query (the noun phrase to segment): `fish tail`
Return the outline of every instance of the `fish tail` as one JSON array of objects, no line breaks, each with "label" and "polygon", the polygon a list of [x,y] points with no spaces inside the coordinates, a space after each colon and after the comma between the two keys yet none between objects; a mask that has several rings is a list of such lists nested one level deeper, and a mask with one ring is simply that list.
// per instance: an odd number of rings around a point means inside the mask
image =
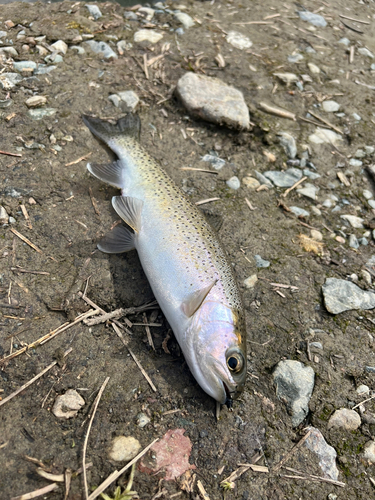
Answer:
[{"label": "fish tail", "polygon": [[[139,116],[130,113],[116,122],[107,121],[87,115],[82,115],[83,121],[95,137],[99,139],[112,149],[115,153],[119,153],[119,147],[124,138],[139,141],[141,123]],[[105,182],[117,188],[123,189],[125,184],[124,175],[126,167],[124,160],[120,159],[108,165],[103,165],[92,163],[87,163],[87,168],[92,175]]]},{"label": "fish tail", "polygon": [[130,113],[121,118],[115,123],[97,118],[87,115],[82,115],[82,119],[85,124],[94,135],[108,145],[111,141],[116,139],[117,137],[124,136],[130,137],[139,140],[140,134],[141,124],[139,116],[135,114]]}]

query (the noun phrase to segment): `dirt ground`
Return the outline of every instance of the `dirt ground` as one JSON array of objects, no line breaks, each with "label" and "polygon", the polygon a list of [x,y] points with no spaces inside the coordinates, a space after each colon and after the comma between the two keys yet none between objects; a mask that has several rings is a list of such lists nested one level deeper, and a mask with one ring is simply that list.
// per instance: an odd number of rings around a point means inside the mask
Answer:
[{"label": "dirt ground", "polygon": [[[162,41],[148,47],[133,43],[133,35],[141,23],[123,19],[124,7],[114,3],[99,4],[103,17],[94,22],[82,2],[47,4],[12,3],[0,7],[0,30],[5,30],[4,21],[11,20],[16,25],[7,32],[19,54],[14,60],[44,61],[31,44],[29,52],[21,51],[26,39],[17,39],[17,33],[25,28],[27,38],[45,35],[48,45],[60,39],[72,46],[75,35],[93,33],[96,40],[111,41],[110,35],[134,44],[132,48],[108,63],[88,50],[83,56],[70,49],[52,73],[28,78],[9,91],[0,89],[0,102],[12,97],[12,106],[0,110],[1,128],[0,150],[23,156],[0,155],[0,203],[16,221],[0,228],[0,355],[2,359],[90,309],[77,293],[87,287],[86,296],[107,312],[152,301],[152,293],[135,252],[109,256],[96,251],[96,244],[118,218],[109,204],[116,191],[87,174],[86,160],[108,163],[108,154],[81,122],[82,112],[104,117],[119,117],[124,113],[107,99],[110,94],[133,89],[141,98],[142,143],[193,201],[216,197],[220,199],[205,206],[224,220],[219,234],[235,270],[244,299],[248,331],[248,380],[242,397],[236,402],[232,413],[224,407],[218,422],[215,418],[215,405],[191,376],[173,336],[162,345],[170,330],[161,312],[146,311],[147,318],[162,326],[150,327],[156,351],[149,346],[144,326],[134,325],[124,337],[157,388],[154,393],[113,328],[102,324],[90,327],[80,322],[48,341],[9,361],[0,363],[0,397],[5,398],[57,359],[58,363],[28,388],[0,408],[0,498],[6,500],[51,484],[36,473],[37,465],[24,457],[37,458],[51,473],[62,474],[66,469],[77,470],[82,464],[83,444],[94,399],[106,377],[110,377],[97,411],[88,442],[87,461],[93,463],[87,474],[90,491],[118,467],[108,459],[108,446],[115,435],[135,436],[144,447],[170,430],[184,428],[193,445],[190,460],[210,499],[279,499],[368,499],[374,496],[374,469],[362,457],[363,445],[375,435],[375,426],[364,423],[355,431],[328,431],[326,422],[335,410],[364,400],[355,390],[362,383],[375,391],[374,374],[366,372],[365,366],[375,366],[373,336],[375,331],[373,311],[350,311],[334,316],[325,310],[321,289],[326,277],[346,278],[359,273],[374,251],[374,241],[355,250],[336,239],[343,224],[339,214],[350,213],[370,221],[374,215],[361,192],[373,187],[363,168],[348,167],[348,156],[365,145],[374,145],[374,90],[355,83],[375,84],[370,60],[355,52],[353,62],[339,39],[346,35],[356,47],[364,46],[374,52],[375,9],[373,1],[335,0],[305,2],[307,8],[324,16],[329,26],[312,31],[296,14],[297,4],[272,0],[197,2],[183,2],[196,24],[180,36],[169,30],[181,26],[170,14],[158,14],[153,21],[164,35]],[[244,185],[236,192],[224,183],[235,174],[241,180],[257,171],[284,169],[287,158],[276,137],[278,131],[289,131],[297,140],[299,157],[315,125],[299,120],[293,121],[263,113],[257,105],[265,100],[302,116],[328,97],[340,102],[344,117],[319,113],[346,133],[339,147],[311,145],[311,159],[321,177],[313,183],[321,189],[315,202],[292,191],[282,201],[287,206],[297,205],[310,211],[310,217],[301,220],[278,204],[284,189],[253,190]],[[187,70],[218,77],[242,91],[251,114],[252,129],[243,133],[190,118],[172,93],[178,80]],[[335,450],[343,488],[320,481],[287,478],[287,470],[271,470],[301,438],[307,425],[317,427]],[[316,377],[308,418],[294,430],[284,403],[277,399],[271,373],[281,359],[295,359],[313,367]],[[190,498],[178,480],[159,483],[164,474],[149,475],[136,470],[133,488],[141,498]],[[59,420],[51,412],[56,397],[70,388],[78,389],[86,403],[75,418]],[[256,463],[271,468],[269,473],[248,471],[236,481],[234,490],[224,492],[219,483],[242,463],[248,463],[258,452],[263,457]],[[285,464],[301,472],[323,476],[317,457],[302,447]],[[282,83],[273,76],[276,71],[309,75],[308,61],[322,69],[302,90]],[[56,114],[37,121],[30,118],[25,102],[31,95],[47,96],[47,106],[56,109]],[[300,248],[298,235],[310,235],[310,225],[323,233],[324,252],[317,255]],[[217,176],[180,167],[211,168],[199,159],[213,149],[228,162]],[[319,206],[332,193],[349,202],[339,213],[323,207],[321,216],[312,214],[311,205]],[[230,45],[224,37],[232,28],[248,36],[254,45],[244,52]],[[84,499],[82,476],[72,480],[68,499]],[[164,57],[144,73],[144,54],[149,59],[163,53]],[[256,269],[255,253],[272,263],[267,269]],[[243,281],[255,272],[259,278],[253,289],[244,288]],[[137,414],[146,413],[152,421],[143,429],[137,425]],[[336,172],[350,170],[348,187],[338,181]],[[321,341],[324,349],[308,353],[307,341]],[[64,499],[62,482],[47,498]],[[305,58],[293,64],[286,57],[299,50]],[[339,18],[339,14],[369,22],[362,25]],[[143,323],[143,314],[128,316],[132,323]],[[278,14],[265,24],[245,24]],[[20,239],[15,230],[37,246],[38,251]],[[226,67],[220,68],[214,58],[221,53]],[[275,154],[276,162],[269,163],[263,151]],[[276,288],[271,283],[290,285],[298,289]],[[375,401],[369,401],[365,410],[375,412]],[[13,65],[9,61],[0,66],[7,73]],[[346,230],[362,237],[365,230]],[[71,347],[71,351],[63,361],[61,353]],[[354,112],[362,116],[360,122],[351,118]],[[126,473],[117,484],[127,484]],[[305,52],[306,47],[314,47],[315,54]],[[257,209],[250,211],[245,198]],[[346,28],[340,19],[358,30]]]}]

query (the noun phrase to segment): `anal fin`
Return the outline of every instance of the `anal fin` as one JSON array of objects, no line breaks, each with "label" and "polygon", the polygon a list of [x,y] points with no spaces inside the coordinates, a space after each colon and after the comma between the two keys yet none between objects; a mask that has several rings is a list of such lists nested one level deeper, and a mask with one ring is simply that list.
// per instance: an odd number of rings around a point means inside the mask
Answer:
[{"label": "anal fin", "polygon": [[216,283],[216,279],[215,281],[204,287],[194,292],[181,304],[181,308],[184,313],[187,317],[191,317],[198,310],[209,293],[213,287]]},{"label": "anal fin", "polygon": [[126,227],[122,225],[118,225],[103,238],[97,246],[100,251],[107,253],[121,253],[129,251],[135,248],[134,241],[134,234]]},{"label": "anal fin", "polygon": [[121,160],[117,160],[110,164],[103,165],[94,163],[88,163],[87,166],[88,171],[94,176],[110,185],[121,189],[125,187],[124,185],[125,183],[123,178],[124,168],[125,168]]},{"label": "anal fin", "polygon": [[143,201],[137,198],[120,196],[112,197],[112,203],[113,207],[119,216],[136,232],[140,232],[141,226],[141,216],[143,205]]}]

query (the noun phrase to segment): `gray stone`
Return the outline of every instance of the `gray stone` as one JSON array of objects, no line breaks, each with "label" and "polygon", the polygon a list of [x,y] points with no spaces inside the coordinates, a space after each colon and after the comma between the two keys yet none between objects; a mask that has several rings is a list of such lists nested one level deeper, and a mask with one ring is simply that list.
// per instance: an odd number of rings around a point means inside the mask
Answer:
[{"label": "gray stone", "polygon": [[43,64],[39,64],[36,70],[34,70],[34,75],[37,75],[48,74],[57,68],[55,67],[57,66],[50,65],[52,66],[48,66]]},{"label": "gray stone", "polygon": [[315,376],[314,371],[311,367],[306,366],[298,361],[292,360],[279,361],[279,363],[273,373],[274,384],[276,385],[276,396],[285,403],[292,416],[292,422],[293,428],[297,426],[306,418],[308,411],[308,404],[311,397],[314,386],[314,380]]},{"label": "gray stone", "polygon": [[309,62],[311,63],[308,63],[308,67],[311,73],[314,74],[320,74],[321,71],[319,67],[313,63]]},{"label": "gray stone", "polygon": [[280,143],[287,155],[290,159],[294,159],[296,157],[297,153],[297,149],[296,142],[293,136],[287,132],[281,132],[277,134],[277,135],[279,139]]},{"label": "gray stone", "polygon": [[139,103],[139,98],[137,94],[133,91],[126,91],[122,92],[118,92],[118,95],[124,104],[123,107],[125,112],[134,112],[137,107]]},{"label": "gray stone", "polygon": [[74,417],[78,412],[85,404],[85,402],[78,392],[73,389],[68,389],[64,395],[61,395],[56,398],[54,405],[52,409],[53,414],[58,418],[67,419]]},{"label": "gray stone", "polygon": [[337,454],[335,450],[332,446],[328,445],[323,436],[321,432],[317,429],[313,427],[309,427],[307,430],[310,432],[308,437],[305,442],[305,446],[311,451],[316,454],[319,460],[319,465],[323,472],[324,477],[337,481],[339,474],[336,464],[336,460]]},{"label": "gray stone", "polygon": [[367,190],[363,190],[363,195],[366,200],[370,200],[369,199],[373,198],[373,193],[371,191]]},{"label": "gray stone", "polygon": [[209,154],[205,154],[201,159],[202,161],[207,162],[211,164],[215,170],[221,170],[221,169],[226,163],[226,161],[225,160],[220,158],[217,156]]},{"label": "gray stone", "polygon": [[16,222],[17,222],[15,218],[11,216],[9,216],[9,224],[16,224]]},{"label": "gray stone", "polygon": [[287,59],[289,60],[287,61],[291,63],[295,63],[299,62],[304,59],[304,56],[302,54],[296,53],[298,54],[289,55]]},{"label": "gray stone", "polygon": [[108,98],[114,105],[115,107],[119,107],[121,100],[120,96],[116,94],[111,94],[113,95],[109,95]]},{"label": "gray stone", "polygon": [[261,184],[261,185],[265,185],[270,188],[273,188],[273,184],[271,183],[269,179],[262,174],[256,170],[255,169],[255,173],[258,180]]},{"label": "gray stone", "polygon": [[343,408],[335,411],[333,415],[329,419],[327,427],[329,429],[341,429],[349,431],[353,431],[357,429],[361,424],[361,419],[358,413],[353,410]]},{"label": "gray stone", "polygon": [[227,186],[232,189],[234,190],[238,190],[239,189],[241,184],[239,179],[237,176],[233,176],[228,180],[226,182]]},{"label": "gray stone", "polygon": [[311,214],[307,211],[301,208],[295,206],[291,206],[289,207],[293,214],[294,213],[296,216],[301,217],[299,216],[305,217],[309,217],[310,215]]},{"label": "gray stone", "polygon": [[301,188],[297,189],[297,192],[302,195],[314,200],[316,200],[317,196],[317,192],[319,191],[319,188],[310,183],[306,183],[303,188]]},{"label": "gray stone", "polygon": [[264,172],[264,176],[271,180],[277,187],[287,188],[292,186],[302,178],[302,172],[298,169],[292,167],[286,170],[285,172],[281,171],[270,171]]},{"label": "gray stone", "polygon": [[369,462],[371,464],[375,464],[375,441],[369,441],[365,444],[363,454],[363,458]]},{"label": "gray stone", "polygon": [[362,269],[360,273],[361,278],[363,279],[368,286],[371,286],[372,282],[371,274],[366,270],[364,269]]},{"label": "gray stone", "polygon": [[4,89],[5,90],[9,90],[15,87],[18,83],[22,81],[22,77],[17,73],[3,73],[1,74],[0,75],[0,88]]},{"label": "gray stone", "polygon": [[13,68],[17,71],[21,72],[28,69],[33,69],[34,71],[37,67],[37,63],[36,63],[33,61],[14,61],[13,64]]},{"label": "gray stone", "polygon": [[322,144],[326,143],[331,144],[337,144],[343,140],[342,136],[334,131],[317,127],[316,131],[308,137],[309,141],[315,144]]},{"label": "gray stone", "polygon": [[319,15],[320,14],[315,14],[311,12],[306,10],[307,11],[298,11],[298,14],[300,18],[304,21],[308,22],[313,25],[317,27],[326,27],[327,23],[323,16]]},{"label": "gray stone", "polygon": [[348,221],[352,228],[362,229],[364,227],[363,225],[364,219],[361,218],[357,216],[349,215],[341,215],[340,217],[345,220]]},{"label": "gray stone", "polygon": [[242,129],[248,129],[250,118],[248,109],[241,92],[233,87],[218,79],[190,72],[181,77],[178,81],[176,89],[176,94],[186,108],[192,115],[214,123],[227,125],[231,127]]},{"label": "gray stone", "polygon": [[2,206],[0,206],[0,224],[8,224],[9,218],[9,217],[4,207]]},{"label": "gray stone", "polygon": [[29,108],[33,108],[46,105],[47,99],[45,96],[32,96],[25,101],[25,103]]},{"label": "gray stone", "polygon": [[144,14],[146,17],[146,21],[151,21],[153,18],[155,14],[155,10],[151,8],[147,7],[142,7],[138,9],[138,13]]},{"label": "gray stone", "polygon": [[94,53],[101,55],[104,59],[109,60],[117,59],[118,57],[117,55],[111,48],[108,44],[102,41],[99,42],[94,40],[88,40],[84,42]]},{"label": "gray stone", "polygon": [[350,41],[348,38],[344,37],[340,39],[338,43],[342,44],[346,46],[349,46],[351,42]]},{"label": "gray stone", "polygon": [[270,266],[270,262],[266,260],[262,259],[263,258],[259,255],[254,255],[254,258],[256,263],[256,267],[259,268],[267,268]]},{"label": "gray stone", "polygon": [[371,146],[364,146],[364,149],[367,155],[372,155],[375,151],[375,147]]},{"label": "gray stone", "polygon": [[365,371],[368,373],[375,374],[375,367],[371,366],[365,366]]},{"label": "gray stone", "polygon": [[314,240],[319,241],[323,241],[323,235],[319,230],[313,229],[311,231],[311,236]]},{"label": "gray stone", "polygon": [[131,43],[124,41],[126,40],[121,40],[115,45],[117,45],[117,49],[120,55],[123,55],[126,51],[130,50],[133,46]]},{"label": "gray stone", "polygon": [[256,274],[251,275],[251,276],[244,280],[244,286],[248,289],[249,289],[253,288],[258,280],[258,278]]},{"label": "gray stone", "polygon": [[7,32],[5,31],[0,31],[0,39],[5,37],[6,35],[7,37]]},{"label": "gray stone", "polygon": [[138,43],[145,42],[152,44],[154,44],[158,42],[163,38],[163,34],[157,32],[157,31],[149,29],[142,29],[134,33],[134,42]]},{"label": "gray stone", "polygon": [[134,13],[136,12],[129,11],[131,12],[126,11],[125,13],[124,11],[124,18],[131,21],[138,21],[138,16]]},{"label": "gray stone", "polygon": [[357,121],[360,121],[362,119],[361,116],[356,113],[352,113],[352,117]]},{"label": "gray stone", "polygon": [[361,239],[360,237],[358,241],[360,245],[367,246],[368,244],[369,243],[367,238],[363,237]]},{"label": "gray stone", "polygon": [[192,18],[188,14],[181,12],[179,12],[174,14],[174,17],[182,24],[185,29],[189,29],[191,27],[195,24]]},{"label": "gray stone", "polygon": [[139,441],[133,437],[129,436],[118,436],[113,439],[109,453],[109,459],[118,462],[127,462],[133,459],[139,452],[141,448],[141,445]]},{"label": "gray stone", "polygon": [[85,5],[88,10],[90,15],[96,20],[97,20],[102,17],[102,14],[98,6],[96,5],[89,4],[85,4]]},{"label": "gray stone", "polygon": [[27,112],[31,118],[35,120],[39,120],[45,117],[52,116],[57,112],[57,109],[53,108],[39,108],[37,109],[31,109]]},{"label": "gray stone", "polygon": [[86,53],[85,49],[82,47],[77,45],[74,45],[70,46],[71,51],[72,50],[76,50],[77,52],[77,54],[82,55]]},{"label": "gray stone", "polygon": [[362,395],[368,395],[370,391],[369,387],[366,385],[364,384],[362,384],[358,386],[356,390],[357,394]]},{"label": "gray stone", "polygon": [[242,50],[250,48],[252,44],[251,40],[247,37],[236,31],[229,31],[226,37],[227,42],[229,43],[236,48]]},{"label": "gray stone", "polygon": [[321,177],[321,175],[314,172],[312,172],[308,169],[304,169],[303,171],[303,175],[311,179],[311,180],[315,180]]},{"label": "gray stone", "polygon": [[54,63],[58,64],[63,62],[63,57],[56,52],[53,53],[45,57],[44,60],[47,63]]},{"label": "gray stone", "polygon": [[142,428],[146,426],[152,420],[144,413],[139,413],[137,416],[137,423],[138,427]]},{"label": "gray stone", "polygon": [[328,101],[323,101],[322,106],[323,110],[326,112],[335,112],[339,110],[340,108],[340,104],[333,100],[326,100]]},{"label": "gray stone", "polygon": [[359,247],[359,243],[358,240],[354,234],[351,234],[349,237],[349,247],[356,249],[360,248]]},{"label": "gray stone", "polygon": [[58,40],[49,47],[54,50],[52,51],[55,52],[59,52],[65,55],[66,54],[68,49],[68,45],[62,40]]},{"label": "gray stone", "polygon": [[[375,200],[371,199],[369,201],[368,199],[368,204],[369,204],[371,208],[375,209]],[[374,238],[375,240],[375,237]]]},{"label": "gray stone", "polygon": [[10,47],[6,46],[7,47],[0,47],[0,54],[3,53],[8,54],[8,56],[15,57],[19,56],[17,51],[14,47]]},{"label": "gray stone", "polygon": [[373,53],[366,48],[364,47],[358,48],[358,50],[360,54],[370,58],[373,59],[374,57]]},{"label": "gray stone", "polygon": [[298,76],[292,73],[274,73],[274,77],[275,76],[281,80],[283,82],[287,84],[293,83],[298,81],[299,80]]},{"label": "gray stone", "polygon": [[321,210],[314,206],[312,206],[310,207],[313,214],[317,216],[321,216],[322,214]]},{"label": "gray stone", "polygon": [[371,292],[363,290],[353,283],[342,279],[328,278],[322,288],[325,305],[328,311],[333,314],[337,314],[349,310],[364,310],[373,309],[375,306],[375,294]]},{"label": "gray stone", "polygon": [[349,161],[349,165],[351,165],[351,166],[359,168],[360,167],[363,165],[363,162],[360,160],[353,158],[352,157]]}]

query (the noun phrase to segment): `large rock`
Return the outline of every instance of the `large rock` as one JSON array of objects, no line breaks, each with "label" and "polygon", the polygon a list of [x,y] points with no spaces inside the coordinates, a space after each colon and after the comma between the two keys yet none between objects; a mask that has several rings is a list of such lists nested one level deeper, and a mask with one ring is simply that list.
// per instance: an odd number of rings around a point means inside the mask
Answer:
[{"label": "large rock", "polygon": [[337,481],[338,479],[339,472],[337,468],[336,461],[337,454],[335,449],[326,442],[320,430],[313,427],[309,427],[308,430],[311,432],[305,442],[305,446],[311,451],[316,454],[319,460],[319,466],[321,467],[324,477]]},{"label": "large rock", "polygon": [[279,363],[273,373],[273,377],[276,388],[276,396],[283,401],[292,415],[292,423],[293,427],[298,426],[304,419],[307,415],[309,409],[308,404],[311,397],[314,386],[314,370],[298,361],[292,360],[279,361]]},{"label": "large rock", "polygon": [[203,75],[199,75],[189,72],[179,79],[176,89],[176,93],[184,105],[191,114],[199,118],[218,124],[224,124],[235,128],[248,129],[250,118],[248,109],[241,92],[233,87],[228,85],[219,79],[210,77]]},{"label": "large rock", "polygon": [[353,283],[342,279],[328,278],[322,288],[325,305],[328,311],[333,314],[337,314],[349,310],[358,310],[362,309],[366,310],[375,308],[375,294],[369,291],[365,291],[363,290]]}]

